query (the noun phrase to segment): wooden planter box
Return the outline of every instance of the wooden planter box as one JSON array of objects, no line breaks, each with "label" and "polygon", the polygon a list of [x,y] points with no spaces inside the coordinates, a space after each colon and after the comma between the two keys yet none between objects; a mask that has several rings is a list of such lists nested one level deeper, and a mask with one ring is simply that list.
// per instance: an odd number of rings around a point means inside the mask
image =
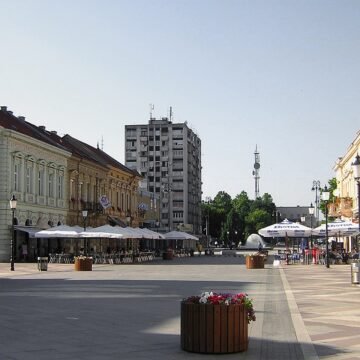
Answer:
[{"label": "wooden planter box", "polygon": [[248,346],[248,328],[247,315],[245,306],[241,304],[227,305],[196,304],[181,302],[181,346],[183,350],[200,353],[233,353],[247,350]]},{"label": "wooden planter box", "polygon": [[250,256],[246,256],[246,268],[249,269],[255,269],[264,268],[264,256],[258,255],[248,255]]},{"label": "wooden planter box", "polygon": [[92,271],[92,259],[91,257],[77,258],[75,256],[74,268],[75,266],[75,271]]}]

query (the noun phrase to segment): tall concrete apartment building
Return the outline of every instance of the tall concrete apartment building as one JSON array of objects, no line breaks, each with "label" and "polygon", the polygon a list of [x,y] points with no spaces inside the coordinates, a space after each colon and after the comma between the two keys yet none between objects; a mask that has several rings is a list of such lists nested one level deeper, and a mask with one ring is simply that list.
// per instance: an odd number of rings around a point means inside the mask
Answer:
[{"label": "tall concrete apartment building", "polygon": [[174,123],[167,118],[156,119],[151,116],[148,124],[140,125],[125,125],[125,165],[131,169],[136,169],[143,177],[140,187],[157,195],[160,200],[159,212],[160,224],[151,224],[151,226],[158,226],[160,231],[187,230],[196,234],[201,233],[201,212],[200,208],[201,202],[201,139],[184,123]]}]

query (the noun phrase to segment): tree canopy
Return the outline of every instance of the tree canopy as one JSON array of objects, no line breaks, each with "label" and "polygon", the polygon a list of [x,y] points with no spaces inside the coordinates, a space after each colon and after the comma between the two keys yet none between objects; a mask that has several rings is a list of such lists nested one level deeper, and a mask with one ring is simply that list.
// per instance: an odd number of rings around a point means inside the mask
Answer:
[{"label": "tree canopy", "polygon": [[274,223],[276,207],[270,194],[266,193],[254,200],[249,199],[247,194],[244,190],[233,199],[227,192],[220,191],[213,200],[207,202],[203,202],[202,207],[202,212],[204,220],[204,228],[208,225],[209,234],[213,237],[220,239],[226,246],[231,246],[234,242],[236,246],[240,242],[244,243],[250,234],[255,233],[261,228]]}]

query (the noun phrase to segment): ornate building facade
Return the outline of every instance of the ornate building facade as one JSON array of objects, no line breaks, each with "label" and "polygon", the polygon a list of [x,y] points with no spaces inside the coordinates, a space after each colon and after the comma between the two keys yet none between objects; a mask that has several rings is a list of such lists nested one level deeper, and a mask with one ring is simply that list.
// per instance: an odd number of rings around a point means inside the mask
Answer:
[{"label": "ornate building facade", "polygon": [[[344,156],[338,158],[334,167],[335,175],[337,183],[337,187],[335,197],[335,202],[330,207],[330,215],[355,222],[359,223],[359,216],[358,209],[359,207],[356,181],[354,177],[354,173],[352,164],[354,161],[357,154],[360,154],[360,131],[358,131],[355,138],[349,146]],[[344,242],[345,247],[349,250],[358,245],[355,238],[346,238]]]},{"label": "ornate building facade", "polygon": [[[137,172],[126,167],[100,149],[84,143],[68,135],[62,137],[58,136],[56,131],[49,131],[43,126],[36,126],[26,121],[24,117],[17,117],[3,105],[0,110],[0,253],[0,261],[10,261],[10,243],[13,235],[15,239],[15,258],[20,260],[22,244],[27,247],[28,259],[33,260],[43,252],[48,250],[45,240],[36,239],[34,235],[36,231],[61,224],[74,225],[85,225],[95,227],[109,223],[113,224],[138,226],[140,217],[138,202],[138,184],[141,178]],[[18,201],[13,223],[9,202],[13,194]],[[86,220],[83,216],[82,210],[87,210]]]}]

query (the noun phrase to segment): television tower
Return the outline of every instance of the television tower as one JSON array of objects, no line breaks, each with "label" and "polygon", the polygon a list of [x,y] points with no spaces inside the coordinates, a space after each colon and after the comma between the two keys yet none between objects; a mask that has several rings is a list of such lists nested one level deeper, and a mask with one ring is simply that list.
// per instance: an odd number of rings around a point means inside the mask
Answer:
[{"label": "television tower", "polygon": [[256,200],[259,196],[259,183],[260,175],[259,177],[260,162],[260,158],[259,153],[257,150],[257,145],[254,153],[255,157],[254,167],[253,174],[255,181],[255,198]]}]

